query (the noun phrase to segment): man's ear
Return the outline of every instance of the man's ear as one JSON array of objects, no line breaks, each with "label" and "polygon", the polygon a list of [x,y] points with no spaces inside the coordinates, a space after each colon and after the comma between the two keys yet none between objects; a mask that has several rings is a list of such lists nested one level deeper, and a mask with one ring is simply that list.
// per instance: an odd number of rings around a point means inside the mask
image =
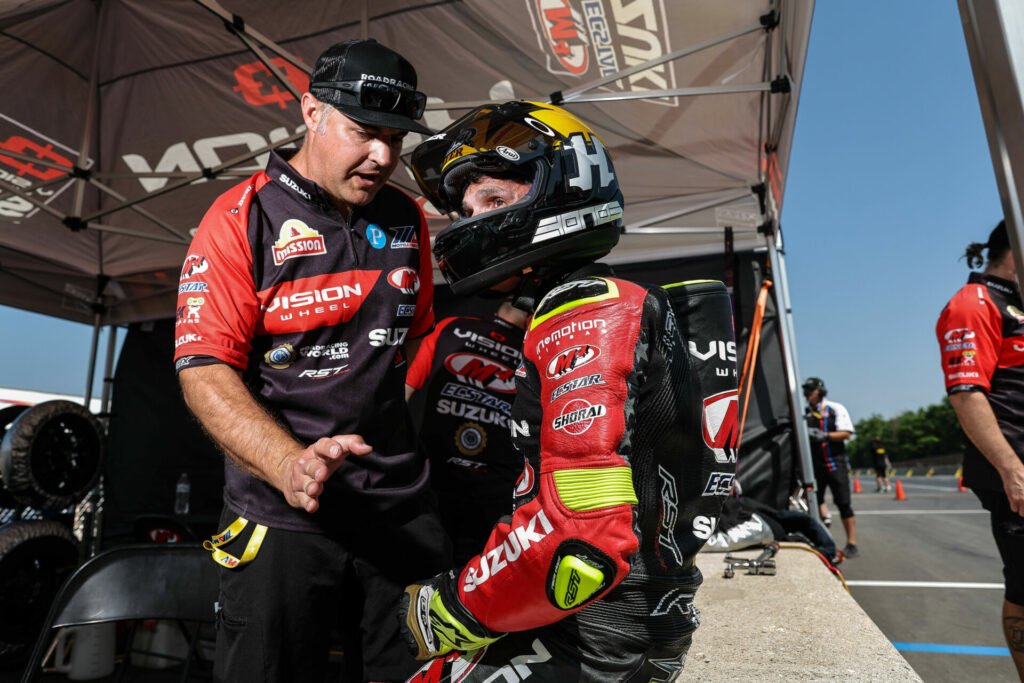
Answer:
[{"label": "man's ear", "polygon": [[302,95],[300,102],[300,106],[304,122],[308,131],[312,131],[316,130],[318,124],[325,111],[325,105],[321,104],[311,93],[307,92]]}]

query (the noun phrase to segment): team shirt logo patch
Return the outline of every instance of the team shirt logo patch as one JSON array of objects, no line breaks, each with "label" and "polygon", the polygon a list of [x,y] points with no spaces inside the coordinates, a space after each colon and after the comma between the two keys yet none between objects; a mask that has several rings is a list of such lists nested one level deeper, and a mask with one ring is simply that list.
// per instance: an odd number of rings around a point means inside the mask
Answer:
[{"label": "team shirt logo patch", "polygon": [[295,348],[290,344],[282,344],[267,351],[264,357],[266,363],[271,367],[277,369],[284,369],[289,367],[296,358]]},{"label": "team shirt logo patch", "polygon": [[596,419],[603,417],[606,413],[606,406],[602,404],[591,404],[587,401],[582,399],[574,399],[566,402],[561,414],[553,420],[552,427],[557,430],[561,429],[567,433],[574,435],[584,434],[591,426]]},{"label": "team shirt logo patch", "polygon": [[456,447],[465,456],[474,456],[480,453],[486,446],[487,439],[486,434],[481,426],[475,423],[467,422],[460,426],[457,431],[454,438]]},{"label": "team shirt logo patch", "polygon": [[444,363],[446,369],[460,381],[482,388],[505,393],[515,393],[514,371],[510,368],[494,361],[489,358],[472,353],[460,352],[448,356]]},{"label": "team shirt logo patch", "polygon": [[366,237],[371,246],[376,249],[383,249],[387,242],[387,238],[381,227],[376,224],[370,223],[366,229]]},{"label": "team shirt logo patch", "polygon": [[1007,312],[1012,316],[1020,323],[1024,323],[1024,311],[1021,311],[1018,307],[1011,305],[1007,305]]},{"label": "team shirt logo patch", "polygon": [[272,251],[275,266],[280,266],[288,259],[307,256],[326,254],[324,239],[317,231],[298,219],[289,219],[282,224],[278,240],[273,244]]},{"label": "team shirt logo patch", "polygon": [[406,294],[416,294],[420,288],[419,276],[417,271],[408,267],[401,267],[390,272],[387,279],[389,284]]},{"label": "team shirt logo patch", "polygon": [[549,379],[558,379],[591,362],[598,358],[601,352],[597,346],[587,344],[568,348],[556,355],[547,365],[546,374]]},{"label": "team shirt logo patch", "polygon": [[183,265],[180,277],[181,281],[187,280],[196,275],[204,272],[208,269],[209,265],[204,256],[197,254],[189,254]]},{"label": "team shirt logo patch", "polygon": [[415,226],[404,226],[395,229],[396,234],[391,243],[391,249],[404,248],[409,248],[418,249],[419,247],[417,230]]}]

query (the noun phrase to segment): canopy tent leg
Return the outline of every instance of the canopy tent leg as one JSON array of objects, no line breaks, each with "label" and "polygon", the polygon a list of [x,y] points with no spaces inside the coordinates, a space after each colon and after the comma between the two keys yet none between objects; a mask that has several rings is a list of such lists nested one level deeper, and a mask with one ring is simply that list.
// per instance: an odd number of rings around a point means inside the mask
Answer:
[{"label": "canopy tent leg", "polygon": [[970,60],[988,140],[1014,260],[1019,290],[1024,292],[1024,210],[1021,205],[1024,194],[1024,76],[1024,44],[1019,38],[1024,32],[1024,6],[1017,0],[958,0]]},{"label": "canopy tent leg", "polygon": [[772,279],[775,284],[776,307],[780,317],[779,327],[781,348],[786,373],[787,391],[789,398],[797,449],[800,457],[802,477],[810,514],[816,517],[819,503],[814,485],[813,466],[806,423],[802,418],[802,407],[800,403],[799,380],[799,372],[795,342],[795,337],[784,256],[777,247],[775,233],[769,233],[766,240],[772,272]]},{"label": "canopy tent leg", "polygon": [[114,379],[113,374],[115,351],[116,351],[117,329],[115,325],[112,324],[107,326],[109,330],[102,391],[101,409],[100,416],[102,421],[106,424],[110,416],[110,404]]},{"label": "canopy tent leg", "polygon": [[84,406],[89,409],[91,402],[97,356],[98,346],[102,315],[97,311],[94,315],[93,331],[90,349],[89,363],[87,373],[87,381],[84,396]]}]

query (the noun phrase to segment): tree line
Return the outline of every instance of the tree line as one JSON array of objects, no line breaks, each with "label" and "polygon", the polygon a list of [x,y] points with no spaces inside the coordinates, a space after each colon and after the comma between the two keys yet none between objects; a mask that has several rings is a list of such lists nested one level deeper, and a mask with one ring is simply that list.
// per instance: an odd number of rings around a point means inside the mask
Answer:
[{"label": "tree line", "polygon": [[847,454],[853,467],[873,467],[873,453],[872,442],[875,437],[879,437],[892,463],[962,453],[966,444],[966,437],[947,398],[943,397],[940,403],[927,406],[914,411],[906,411],[889,420],[876,413],[855,423],[856,437],[848,443]]}]

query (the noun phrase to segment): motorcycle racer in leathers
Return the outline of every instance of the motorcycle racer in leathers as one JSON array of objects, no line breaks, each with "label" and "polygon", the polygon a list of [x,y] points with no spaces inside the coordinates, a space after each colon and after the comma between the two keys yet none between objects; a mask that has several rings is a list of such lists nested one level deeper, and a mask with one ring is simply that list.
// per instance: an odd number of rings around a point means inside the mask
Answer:
[{"label": "motorcycle racer in leathers", "polygon": [[623,195],[603,141],[576,116],[556,106],[522,101],[479,107],[418,147],[411,164],[424,195],[439,209],[459,216],[437,236],[433,254],[456,295],[488,288],[515,292],[516,305],[532,312],[517,376],[510,432],[526,463],[509,504],[509,513],[494,528],[481,552],[462,567],[408,586],[400,617],[420,660],[431,660],[410,680],[421,681],[629,681],[671,681],[679,675],[700,616],[692,600],[702,578],[694,556],[716,528],[722,501],[730,491],[735,468],[736,416],[735,366],[706,373],[726,380],[713,388],[689,352],[690,344],[733,340],[731,306],[723,284],[703,282],[669,289],[615,278],[608,267],[593,262],[615,246],[622,228]]}]

